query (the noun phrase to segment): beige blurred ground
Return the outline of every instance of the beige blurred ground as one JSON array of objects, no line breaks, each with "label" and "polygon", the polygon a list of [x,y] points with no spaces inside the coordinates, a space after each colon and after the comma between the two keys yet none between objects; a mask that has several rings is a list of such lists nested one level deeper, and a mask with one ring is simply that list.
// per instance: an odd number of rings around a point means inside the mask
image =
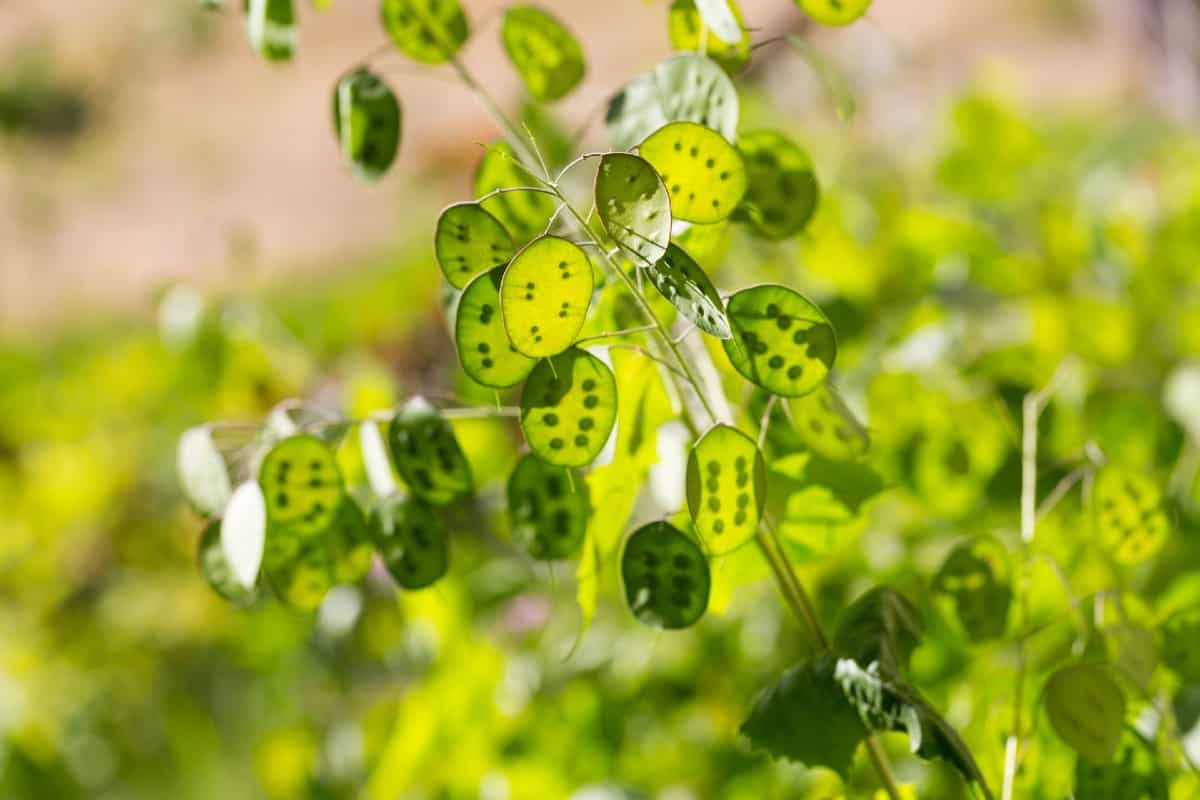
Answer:
[{"label": "beige blurred ground", "polygon": [[[350,264],[432,223],[435,205],[467,192],[466,170],[495,131],[464,90],[435,71],[406,64],[399,55],[380,58],[407,110],[405,143],[399,167],[380,185],[358,183],[342,166],[329,132],[329,89],[335,76],[383,44],[375,0],[335,0],[334,8],[319,15],[303,7],[301,55],[288,66],[265,65],[249,51],[236,14],[201,15],[194,0],[0,0],[0,69],[21,47],[49,47],[65,74],[82,79],[103,98],[102,117],[89,137],[68,146],[48,148],[0,138],[0,332],[68,323],[94,311],[149,314],[157,288],[180,278],[202,286],[271,282]],[[855,133],[908,141],[934,123],[945,101],[986,70],[1003,70],[1014,88],[1039,103],[1105,103],[1139,91],[1145,77],[1135,26],[1128,23],[1129,0],[878,0],[866,22],[848,29],[819,31],[817,41],[860,85],[862,110],[852,123]],[[666,54],[666,0],[550,0],[548,5],[582,35],[591,61],[587,85],[561,109],[576,122],[588,116],[614,87]],[[464,0],[482,35],[467,49],[467,62],[508,102],[520,97],[515,78],[500,56],[495,13],[501,0]],[[810,107],[817,93],[799,61],[780,54],[762,74],[783,108],[799,116],[829,113]],[[790,0],[742,0],[757,40],[798,27],[803,19]],[[1099,8],[1091,23],[1081,24],[1070,8]]]}]

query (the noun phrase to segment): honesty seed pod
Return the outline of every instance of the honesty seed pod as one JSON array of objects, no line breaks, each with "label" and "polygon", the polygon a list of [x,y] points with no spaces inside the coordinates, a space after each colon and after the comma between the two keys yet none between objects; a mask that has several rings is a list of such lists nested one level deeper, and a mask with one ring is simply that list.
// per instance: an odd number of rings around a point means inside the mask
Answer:
[{"label": "honesty seed pod", "polygon": [[858,421],[832,385],[827,380],[805,396],[788,399],[788,411],[795,433],[808,449],[828,459],[835,461],[854,461],[862,458],[869,450],[870,440],[867,431]]},{"label": "honesty seed pod", "polygon": [[687,503],[696,531],[714,555],[724,554],[744,544],[754,536],[766,498],[766,467],[762,455],[754,441],[737,429],[724,425],[717,425],[708,431],[690,451],[687,469]]},{"label": "honesty seed pod", "polygon": [[482,385],[497,388],[507,388],[519,383],[526,378],[537,362],[517,350],[509,338],[500,311],[500,290],[504,268],[498,267],[490,272],[477,276],[462,293],[455,315],[455,342],[461,365],[468,376]]},{"label": "honesty seed pod", "polygon": [[334,128],[343,155],[353,166],[359,176],[369,180],[377,179],[387,172],[394,161],[400,146],[402,131],[402,111],[398,100],[386,82],[364,66],[342,77],[336,85],[333,100],[333,114]]},{"label": "honesty seed pod", "polygon": [[568,469],[549,464],[530,453],[519,461],[510,478],[507,489],[507,495],[513,540],[533,558],[541,560],[554,560],[567,558],[574,554],[583,542],[591,510],[584,481],[574,479]]},{"label": "honesty seed pod", "polygon": [[670,209],[674,218],[701,224],[711,224],[724,219],[734,212],[746,191],[746,175],[740,155],[720,134],[702,125],[691,122],[675,122],[665,126],[649,136],[639,145],[638,152],[658,173],[670,196]]},{"label": "honesty seed pod", "polygon": [[512,237],[502,223],[477,203],[464,202],[448,206],[439,217],[435,234],[435,255],[440,267],[448,282],[457,289],[463,289],[478,275],[508,263],[516,251]]},{"label": "honesty seed pod", "polygon": [[825,25],[838,26],[848,25],[863,16],[871,5],[872,0],[796,0],[796,4],[807,14],[815,20]]},{"label": "honesty seed pod", "polygon": [[394,497],[384,500],[370,517],[369,526],[370,535],[389,572],[401,587],[412,590],[428,587],[446,574],[448,567],[448,536],[442,523],[428,507],[413,497]]},{"label": "honesty seed pod", "polygon": [[459,51],[469,35],[469,25],[458,0],[382,0],[381,11],[383,26],[399,50],[416,61],[431,64],[445,64]]},{"label": "honesty seed pod", "polygon": [[729,77],[715,61],[702,55],[691,53],[676,56],[660,64],[653,71],[637,77],[612,98],[607,109],[606,122],[614,150],[630,149],[667,123],[679,121],[695,122],[712,129],[729,141],[736,139],[739,108],[737,92]]},{"label": "honesty seed pod", "polygon": [[506,52],[531,95],[540,102],[552,102],[560,99],[572,91],[584,77],[586,68],[583,50],[575,36],[552,15],[534,6],[512,6],[505,12],[501,30],[502,41]]},{"label": "honesty seed pod", "polygon": [[595,179],[594,198],[598,216],[605,231],[640,267],[649,266],[663,257],[670,241],[672,221],[671,202],[663,182],[650,164],[640,157],[625,153],[609,153],[602,157]]},{"label": "honesty seed pod", "polygon": [[1121,565],[1141,563],[1156,553],[1166,541],[1170,528],[1166,515],[1161,508],[1161,493],[1154,482],[1142,475],[1113,466],[1107,466],[1097,475],[1092,494],[1099,546]]},{"label": "honesty seed pod", "polygon": [[431,505],[447,505],[473,492],[473,484],[470,467],[449,423],[431,406],[421,398],[414,398],[392,421],[388,431],[388,443],[396,468],[415,495]]},{"label": "honesty seed pod", "polygon": [[754,233],[766,239],[777,240],[793,236],[805,228],[815,213],[819,200],[819,185],[810,159],[805,151],[782,134],[768,129],[743,134],[737,144],[746,172],[746,191],[736,218],[746,222]]},{"label": "honesty seed pod", "polygon": [[522,429],[533,452],[548,463],[566,467],[580,467],[591,463],[603,448],[615,423],[617,408],[617,387],[612,371],[601,360],[579,348],[572,348],[552,358],[539,362],[527,379],[522,395],[520,420]]},{"label": "honesty seed pod", "polygon": [[733,295],[726,307],[734,337],[723,342],[724,349],[735,369],[750,381],[772,393],[786,397],[799,397],[811,391],[824,380],[836,360],[837,344],[832,325],[817,306],[799,293],[781,285],[761,285],[740,291]]},{"label": "honesty seed pod", "polygon": [[[301,540],[297,538],[293,549],[284,558],[282,549],[272,549],[271,556],[264,564],[266,575],[276,596],[289,607],[307,613],[317,610],[333,583],[333,558],[326,541],[320,538]],[[277,539],[281,534],[271,533]]]},{"label": "honesty seed pod", "polygon": [[500,288],[500,307],[504,325],[509,339],[518,352],[533,358],[542,358],[558,354],[570,346],[584,323],[594,287],[594,274],[590,260],[582,248],[565,239],[553,236],[543,236],[533,241],[517,254],[504,272]]},{"label": "honesty seed pod", "polygon": [[310,434],[300,434],[283,439],[268,452],[260,467],[258,480],[265,500],[268,526],[302,538],[312,538],[324,532],[334,520],[344,495],[343,479],[332,451],[324,441]]},{"label": "honesty seed pod", "polygon": [[698,621],[707,608],[711,581],[710,569],[706,557],[692,538],[665,522],[654,522],[639,528],[626,541],[621,561],[621,570],[627,604],[636,618],[646,625],[668,629],[686,628]]},{"label": "honesty seed pod", "polygon": [[[518,246],[526,244],[543,233],[556,208],[556,203],[550,195],[540,191],[514,191],[501,193],[489,198],[481,203],[484,209],[494,216],[510,233]],[[497,189],[506,188],[526,187],[532,179],[516,165],[514,150],[505,141],[489,147],[478,167],[473,182],[473,190],[476,197],[482,197]]]},{"label": "honesty seed pod", "polygon": [[1116,750],[1125,721],[1125,697],[1106,665],[1081,663],[1060,668],[1048,680],[1043,693],[1046,710],[1053,727],[1060,737],[1083,758],[1091,763],[1102,764],[1109,761]]},{"label": "honesty seed pod", "polygon": [[[721,66],[727,74],[734,75],[742,70],[751,59],[751,46],[749,34],[745,29],[742,13],[733,0],[674,0],[669,13],[668,27],[671,44],[675,50],[686,52],[703,52]],[[725,17],[722,25],[709,24],[709,7],[715,7],[717,14]],[[725,40],[725,35],[734,37]],[[701,38],[703,32],[704,38],[702,45]],[[733,24],[728,24],[731,17]]]},{"label": "honesty seed pod", "polygon": [[729,339],[732,335],[723,302],[706,274],[689,254],[673,242],[663,257],[645,271],[653,286],[689,320],[702,330],[720,339]]}]

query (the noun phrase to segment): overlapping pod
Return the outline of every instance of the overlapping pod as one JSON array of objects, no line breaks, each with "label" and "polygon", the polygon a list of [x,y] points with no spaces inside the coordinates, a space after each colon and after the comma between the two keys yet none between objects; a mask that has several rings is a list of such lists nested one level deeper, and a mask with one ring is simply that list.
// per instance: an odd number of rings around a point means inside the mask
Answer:
[{"label": "overlapping pod", "polygon": [[955,604],[956,616],[973,640],[986,640],[1002,636],[1007,628],[1008,615],[1013,595],[1006,554],[1003,546],[989,536],[961,543],[953,549],[933,580],[933,589],[952,598]]},{"label": "overlapping pod", "polygon": [[666,187],[653,167],[641,157],[626,153],[609,153],[602,157],[595,179],[594,196],[597,213],[606,232],[639,267],[649,266],[663,257],[670,241],[672,224],[671,203]]},{"label": "overlapping pod", "polygon": [[687,503],[696,531],[714,555],[721,555],[743,545],[755,535],[766,498],[766,467],[761,453],[753,440],[735,428],[718,424],[708,431],[692,448],[687,465]]},{"label": "overlapping pod", "polygon": [[464,289],[476,276],[507,264],[516,252],[512,237],[502,223],[476,202],[464,202],[451,205],[443,210],[438,220],[435,233],[435,256],[442,271],[448,282],[457,289]]},{"label": "overlapping pod", "polygon": [[1099,546],[1117,562],[1123,564],[1138,564],[1153,556],[1164,544],[1170,532],[1170,524],[1161,506],[1161,492],[1155,483],[1143,475],[1111,465],[1101,470],[1096,478],[1092,496]]},{"label": "overlapping pod", "polygon": [[541,560],[554,560],[568,558],[578,550],[584,539],[591,510],[584,480],[573,478],[568,469],[549,464],[530,453],[520,460],[511,475],[507,488],[508,507],[511,521],[513,540],[533,558]]},{"label": "overlapping pod", "polygon": [[509,340],[517,351],[532,358],[542,358],[555,355],[570,347],[585,321],[594,285],[593,269],[587,254],[578,246],[568,240],[554,236],[542,236],[532,242],[517,254],[504,272],[500,288],[500,310]]},{"label": "overlapping pod", "polygon": [[808,449],[828,459],[835,461],[855,461],[865,456],[871,444],[868,433],[831,384],[827,380],[805,396],[788,399],[788,412],[795,433]]},{"label": "overlapping pod", "polygon": [[697,122],[716,131],[729,141],[736,139],[739,108],[737,92],[731,80],[718,64],[711,59],[697,54],[681,54],[661,63],[652,71],[637,77],[612,98],[607,109],[606,122],[613,147],[618,150],[629,150],[668,122],[683,121]]},{"label": "overlapping pod", "polygon": [[645,271],[653,286],[689,320],[705,332],[720,339],[729,339],[732,335],[723,303],[717,291],[702,269],[688,253],[673,242],[663,257]]},{"label": "overlapping pod", "polygon": [[[541,234],[545,230],[556,207],[554,199],[549,195],[539,191],[502,192],[481,202],[482,207],[499,220],[510,233],[518,246],[526,244]],[[515,165],[515,153],[510,145],[502,142],[489,147],[476,171],[473,182],[473,189],[476,197],[483,197],[496,189],[528,186],[532,179]]]},{"label": "overlapping pod", "polygon": [[471,469],[450,425],[436,410],[421,398],[414,398],[391,422],[388,432],[388,445],[397,469],[413,493],[422,500],[432,505],[447,505],[471,493],[473,489]]},{"label": "overlapping pod", "polygon": [[258,480],[265,502],[268,528],[304,539],[316,537],[328,529],[336,516],[344,496],[344,483],[333,452],[324,441],[310,434],[301,434],[282,439],[267,453],[260,466]]},{"label": "overlapping pod", "polygon": [[526,378],[538,361],[516,350],[509,338],[501,314],[500,289],[505,268],[498,268],[476,277],[463,291],[455,313],[455,342],[461,365],[468,376],[482,385],[497,388],[506,388],[516,385]]},{"label": "overlapping pod", "polygon": [[811,161],[806,152],[783,134],[769,130],[759,130],[742,134],[737,145],[746,170],[746,191],[736,217],[747,223],[753,232],[764,238],[778,240],[792,236],[802,231],[813,217],[819,202],[819,185]]},{"label": "overlapping pod", "polygon": [[[311,612],[316,610],[333,584],[333,557],[323,537],[305,540],[293,537],[287,547],[271,547],[264,563],[264,570],[269,583],[277,597],[289,607],[302,612]],[[278,540],[279,536],[272,532],[272,537]]]},{"label": "overlapping pod", "polygon": [[293,0],[248,0],[246,11],[247,34],[252,47],[265,58],[271,61],[279,61],[290,60],[294,54],[298,40]]},{"label": "overlapping pod", "polygon": [[361,67],[340,78],[335,88],[333,99],[333,117],[334,129],[342,152],[359,176],[369,180],[379,179],[390,168],[398,152],[402,135],[402,112],[398,99],[383,79],[365,67]]},{"label": "overlapping pod", "polygon": [[819,23],[834,26],[842,26],[850,24],[864,15],[871,5],[872,0],[795,0],[796,4],[807,14]]},{"label": "overlapping pod", "polygon": [[711,583],[710,569],[706,558],[694,539],[665,522],[654,522],[639,528],[626,541],[621,560],[621,571],[627,605],[638,620],[649,626],[670,629],[686,628],[698,621],[707,608]]},{"label": "overlapping pod", "polygon": [[811,391],[824,380],[836,359],[837,343],[833,328],[823,312],[804,296],[785,286],[768,284],[753,287],[734,293],[726,308],[733,336],[722,344],[734,368],[747,379],[771,393],[786,397],[799,397]]},{"label": "overlapping pod", "polygon": [[521,5],[508,8],[505,13],[501,29],[501,37],[505,50],[530,94],[539,102],[552,102],[567,96],[580,82],[586,73],[586,61],[578,39],[553,15],[535,6]]},{"label": "overlapping pod", "polygon": [[[676,51],[703,52],[717,63],[730,75],[740,72],[749,62],[751,55],[750,34],[745,30],[743,17],[739,7],[731,0],[674,0],[669,13],[668,28],[671,45]],[[709,13],[708,6],[717,6],[716,14],[721,15],[721,4],[725,9],[726,15],[724,25],[709,24],[708,20],[715,17]],[[733,27],[728,24],[729,16],[733,19]],[[732,33],[736,38],[724,39]],[[703,44],[700,37],[703,31],[704,37]]]},{"label": "overlapping pod", "polygon": [[615,423],[617,408],[617,387],[612,371],[598,358],[578,348],[574,347],[550,359],[539,362],[527,379],[522,393],[520,422],[527,441],[534,453],[548,463],[565,467],[579,467],[589,465],[603,448]]},{"label": "overlapping pod", "polygon": [[649,136],[639,145],[638,152],[658,173],[669,192],[671,217],[700,224],[716,223],[730,216],[741,202],[747,186],[745,169],[738,151],[718,133],[695,122],[675,122],[664,126]]},{"label": "overlapping pod", "polygon": [[201,573],[212,589],[226,600],[239,606],[248,606],[257,598],[257,590],[253,585],[247,587],[235,577],[225,556],[221,544],[221,520],[212,520],[204,529],[197,545],[197,562]]},{"label": "overlapping pod", "polygon": [[428,587],[445,575],[449,563],[448,537],[444,526],[431,509],[414,497],[389,497],[371,514],[368,528],[372,539],[389,572],[401,587],[412,590]]},{"label": "overlapping pod", "polygon": [[469,36],[469,24],[458,0],[382,0],[381,11],[383,26],[399,50],[416,61],[429,64],[442,64],[453,58]]},{"label": "overlapping pod", "polygon": [[1091,763],[1100,764],[1108,762],[1116,751],[1125,722],[1125,697],[1109,668],[1101,664],[1080,663],[1059,668],[1048,680],[1043,692],[1047,714],[1055,731],[1082,758]]}]

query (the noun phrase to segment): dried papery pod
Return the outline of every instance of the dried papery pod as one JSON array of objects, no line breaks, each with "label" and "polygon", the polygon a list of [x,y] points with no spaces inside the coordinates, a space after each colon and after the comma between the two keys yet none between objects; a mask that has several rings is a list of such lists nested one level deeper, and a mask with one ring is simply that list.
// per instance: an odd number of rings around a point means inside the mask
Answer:
[{"label": "dried papery pod", "polygon": [[644,267],[653,264],[664,256],[670,241],[672,224],[671,203],[667,190],[654,168],[643,158],[625,153],[609,153],[602,157],[595,179],[594,199],[598,216],[605,231],[638,266]]},{"label": "dried papery pod", "polygon": [[822,311],[804,296],[784,286],[767,284],[736,292],[729,301],[726,309],[734,337],[722,343],[735,369],[750,381],[772,393],[786,397],[797,397],[809,393],[824,380],[836,360],[837,342],[832,326]]},{"label": "dried papery pod", "polygon": [[1123,564],[1138,564],[1153,556],[1164,544],[1170,532],[1170,524],[1161,506],[1161,491],[1152,480],[1134,472],[1111,465],[1101,470],[1095,481],[1092,497],[1099,546],[1117,562]]},{"label": "dried papery pod", "polygon": [[441,64],[450,61],[458,52],[469,36],[469,24],[458,0],[382,0],[381,11],[383,26],[398,49],[409,57],[419,62],[430,64]]},{"label": "dried papery pod", "polygon": [[653,522],[635,531],[625,543],[621,561],[621,570],[627,604],[636,618],[649,626],[670,629],[686,628],[698,621],[707,608],[711,581],[710,569],[706,558],[694,539],[665,522]]},{"label": "dried papery pod", "polygon": [[746,223],[756,235],[773,240],[780,240],[801,232],[811,220],[819,202],[819,185],[810,159],[806,152],[783,134],[768,129],[744,133],[737,144],[746,172],[746,192],[734,218]]},{"label": "dried papery pod", "polygon": [[676,122],[664,126],[648,137],[639,145],[638,152],[658,173],[670,196],[670,207],[673,218],[701,224],[716,223],[731,215],[741,201],[746,191],[746,174],[739,152],[718,133],[702,125],[691,122]]},{"label": "dried papery pod", "polygon": [[334,90],[333,105],[334,129],[342,152],[359,176],[368,180],[375,180],[384,175],[394,162],[401,142],[403,117],[399,101],[385,81],[363,66],[340,78]]},{"label": "dried papery pod", "polygon": [[1006,631],[1009,611],[1013,595],[1006,551],[1000,543],[988,536],[961,543],[952,550],[935,577],[932,584],[934,591],[951,597],[954,601],[957,617],[970,637],[975,640],[985,640],[1000,637]]},{"label": "dried papery pod", "polygon": [[455,313],[455,343],[464,372],[479,384],[495,388],[505,388],[513,386],[524,380],[536,364],[536,360],[519,352],[509,338],[501,314],[500,290],[504,269],[499,267],[489,272],[478,276],[463,291]]},{"label": "dried papery pod", "polygon": [[570,347],[585,321],[594,286],[594,275],[591,263],[583,249],[568,240],[553,236],[543,236],[533,241],[517,254],[504,272],[500,288],[500,310],[508,338],[517,351],[532,358],[542,358],[555,355]]},{"label": "dried papery pod", "polygon": [[457,289],[464,289],[476,276],[507,264],[516,252],[512,236],[500,221],[476,202],[465,202],[450,205],[440,214],[435,233],[435,255],[442,271],[448,282]]},{"label": "dried papery pod", "polygon": [[585,482],[565,468],[549,464],[530,453],[519,461],[508,482],[507,493],[513,540],[534,559],[553,560],[568,558],[576,553],[583,541],[591,511]]},{"label": "dried papery pod", "polygon": [[766,498],[766,467],[762,455],[753,439],[733,427],[718,425],[709,430],[694,446],[689,456],[687,470],[687,503],[696,531],[714,555],[721,555],[743,545],[754,536]]},{"label": "dried papery pod", "polygon": [[388,445],[397,469],[413,493],[422,500],[432,505],[447,505],[472,493],[474,488],[470,466],[449,423],[434,408],[421,398],[414,398],[393,418],[388,431]]},{"label": "dried papery pod", "polygon": [[523,5],[509,7],[505,12],[501,30],[501,37],[506,52],[531,95],[540,102],[552,102],[567,96],[582,80],[586,71],[585,57],[579,41],[558,19],[548,12],[535,6]]},{"label": "dried papery pod", "polygon": [[344,482],[333,452],[325,442],[311,434],[300,434],[280,440],[267,454],[260,465],[258,481],[265,499],[268,524],[271,528],[284,529],[302,538],[310,538],[322,534],[333,521],[344,496]]},{"label": "dried papery pod", "polygon": [[579,348],[571,348],[563,353],[538,363],[526,381],[521,400],[521,425],[528,443],[536,455],[551,464],[568,467],[581,467],[591,463],[603,448],[615,423],[617,407],[617,386],[612,371],[601,360]]},{"label": "dried papery pod", "polygon": [[413,497],[393,497],[384,501],[371,515],[368,528],[372,539],[391,575],[401,587],[411,590],[426,588],[444,576],[448,568],[448,537],[444,526],[431,509]]},{"label": "dried papery pod", "polygon": [[669,301],[689,320],[705,332],[720,339],[729,339],[732,335],[722,300],[706,274],[691,256],[679,246],[672,242],[663,257],[646,270],[646,275],[661,295]]},{"label": "dried papery pod", "polygon": [[1080,663],[1060,668],[1049,678],[1043,691],[1044,704],[1052,726],[1061,738],[1089,763],[1102,764],[1109,762],[1116,751],[1125,722],[1125,700],[1123,692],[1106,665],[1091,663]]}]

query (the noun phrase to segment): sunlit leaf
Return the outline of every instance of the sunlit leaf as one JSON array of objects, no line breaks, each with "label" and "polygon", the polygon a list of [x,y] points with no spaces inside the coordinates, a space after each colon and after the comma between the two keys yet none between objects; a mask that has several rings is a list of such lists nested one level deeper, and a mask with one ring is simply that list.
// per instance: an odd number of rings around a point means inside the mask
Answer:
[{"label": "sunlit leaf", "polygon": [[672,220],[670,199],[667,190],[659,176],[648,162],[637,156],[621,153],[608,153],[602,159],[595,179],[594,196],[597,213],[606,232],[638,266],[648,266],[662,258],[670,241]]},{"label": "sunlit leaf", "polygon": [[770,392],[785,397],[801,396],[813,390],[826,376],[833,365],[837,354],[837,342],[832,326],[817,305],[795,291],[781,285],[762,285],[740,291],[733,295],[727,306],[733,337],[723,342],[724,349],[735,369],[747,379]]},{"label": "sunlit leaf", "polygon": [[565,239],[553,236],[543,236],[532,242],[517,254],[504,272],[499,292],[501,316],[511,344],[520,353],[533,358],[543,358],[561,353],[573,343],[585,321],[594,285],[594,274],[590,260],[582,248]]},{"label": "sunlit leaf", "polygon": [[692,626],[703,615],[707,607],[711,577],[706,557],[692,538],[665,522],[654,522],[640,528],[631,535],[625,545],[621,561],[621,571],[627,605],[638,620],[653,627],[676,629]]},{"label": "sunlit leaf", "polygon": [[469,25],[458,0],[383,0],[381,8],[383,26],[399,50],[416,61],[431,64],[445,63],[454,57],[469,36]]},{"label": "sunlit leaf", "polygon": [[533,452],[550,464],[567,467],[579,467],[592,463],[607,441],[616,419],[617,409],[617,387],[612,371],[596,357],[578,348],[572,348],[556,356],[539,362],[527,379],[521,401],[521,426]]},{"label": "sunlit leaf", "polygon": [[516,251],[512,238],[501,222],[477,203],[465,202],[448,206],[439,217],[435,234],[435,255],[445,277],[455,288],[462,289],[477,276],[508,263]]},{"label": "sunlit leaf", "polygon": [[687,500],[690,513],[698,534],[714,556],[726,553],[744,544],[755,535],[766,496],[766,466],[754,440],[735,428],[719,424],[709,430],[694,446],[689,456],[687,470]]},{"label": "sunlit leaf", "polygon": [[505,50],[532,96],[542,102],[552,102],[560,99],[572,91],[583,79],[586,69],[585,56],[578,40],[558,19],[546,11],[533,6],[510,6],[505,12],[502,24],[501,35]]},{"label": "sunlit leaf", "polygon": [[648,137],[639,145],[638,152],[658,173],[670,193],[670,210],[674,218],[702,224],[711,224],[724,219],[734,212],[746,191],[746,172],[737,150],[716,131],[694,122],[675,122],[664,126]]}]

